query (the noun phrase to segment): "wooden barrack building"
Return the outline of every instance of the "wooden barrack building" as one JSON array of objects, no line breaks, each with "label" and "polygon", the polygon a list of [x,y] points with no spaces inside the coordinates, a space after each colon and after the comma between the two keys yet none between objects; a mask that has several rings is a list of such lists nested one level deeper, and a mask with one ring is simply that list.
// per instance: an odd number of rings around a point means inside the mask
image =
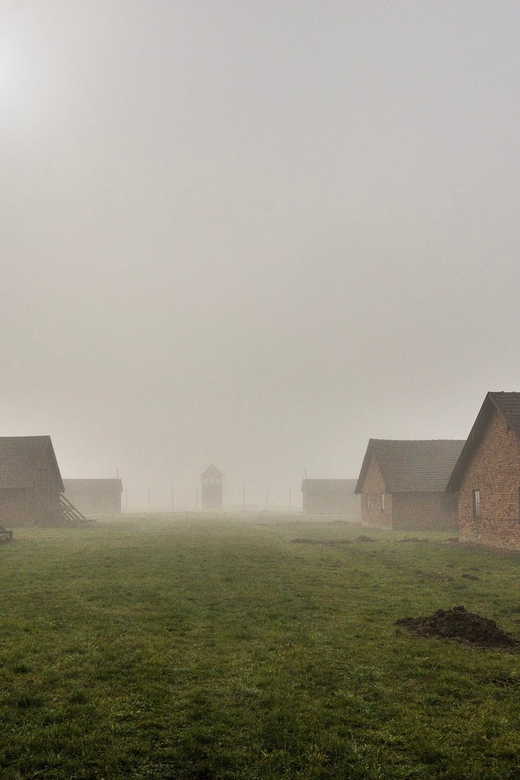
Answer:
[{"label": "wooden barrack building", "polygon": [[65,497],[83,513],[88,516],[104,516],[121,514],[121,505],[122,483],[121,479],[63,479]]},{"label": "wooden barrack building", "polygon": [[0,524],[8,527],[27,526],[41,524],[54,524],[60,515],[60,497],[64,487],[50,436],[25,436],[23,437],[0,437]]}]

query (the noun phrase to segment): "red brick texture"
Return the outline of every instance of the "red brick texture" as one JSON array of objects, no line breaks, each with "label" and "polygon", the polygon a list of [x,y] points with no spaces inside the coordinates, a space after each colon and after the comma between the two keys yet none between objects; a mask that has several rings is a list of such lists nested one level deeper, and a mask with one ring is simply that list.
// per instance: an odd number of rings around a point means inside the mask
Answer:
[{"label": "red brick texture", "polygon": [[[520,442],[516,433],[509,428],[503,415],[498,410],[494,409],[480,441],[475,448],[471,460],[466,469],[460,488],[458,502],[459,532],[460,540],[512,549],[520,549],[520,510],[519,499],[520,477]],[[473,493],[476,489],[480,491],[480,516],[475,518],[473,510]]]},{"label": "red brick texture", "polygon": [[[392,528],[392,496],[386,493],[386,487],[384,478],[374,455],[373,454],[366,474],[363,486],[363,492],[361,495],[361,519],[363,524],[376,527]],[[384,494],[384,509],[382,509],[381,502],[381,495]]]}]

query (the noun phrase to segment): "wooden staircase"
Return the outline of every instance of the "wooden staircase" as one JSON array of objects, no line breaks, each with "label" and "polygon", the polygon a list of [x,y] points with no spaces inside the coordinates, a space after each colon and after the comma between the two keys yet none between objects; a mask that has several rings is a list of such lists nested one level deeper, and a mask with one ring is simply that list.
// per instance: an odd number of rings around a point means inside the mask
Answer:
[{"label": "wooden staircase", "polygon": [[7,530],[2,526],[0,524],[0,544],[7,543],[13,540],[13,534],[12,530]]},{"label": "wooden staircase", "polygon": [[70,527],[87,526],[94,525],[95,521],[86,517],[62,494],[60,494],[59,506],[58,509],[59,525]]}]

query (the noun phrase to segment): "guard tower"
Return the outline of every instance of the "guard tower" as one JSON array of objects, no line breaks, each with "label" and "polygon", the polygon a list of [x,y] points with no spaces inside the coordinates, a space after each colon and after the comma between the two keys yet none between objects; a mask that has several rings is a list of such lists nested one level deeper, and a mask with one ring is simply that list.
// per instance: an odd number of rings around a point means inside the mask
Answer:
[{"label": "guard tower", "polygon": [[223,474],[212,464],[201,474],[202,480],[201,505],[202,509],[218,510],[222,509],[222,480]]}]

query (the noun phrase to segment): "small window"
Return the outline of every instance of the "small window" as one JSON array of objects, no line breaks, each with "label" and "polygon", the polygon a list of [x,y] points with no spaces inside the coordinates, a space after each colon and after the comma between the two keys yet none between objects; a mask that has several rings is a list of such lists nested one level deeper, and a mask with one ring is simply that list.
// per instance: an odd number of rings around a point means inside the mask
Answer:
[{"label": "small window", "polygon": [[475,490],[472,492],[473,504],[473,517],[481,517],[481,501],[480,490]]},{"label": "small window", "polygon": [[383,493],[381,493],[381,511],[384,511],[385,509],[385,494]]}]

